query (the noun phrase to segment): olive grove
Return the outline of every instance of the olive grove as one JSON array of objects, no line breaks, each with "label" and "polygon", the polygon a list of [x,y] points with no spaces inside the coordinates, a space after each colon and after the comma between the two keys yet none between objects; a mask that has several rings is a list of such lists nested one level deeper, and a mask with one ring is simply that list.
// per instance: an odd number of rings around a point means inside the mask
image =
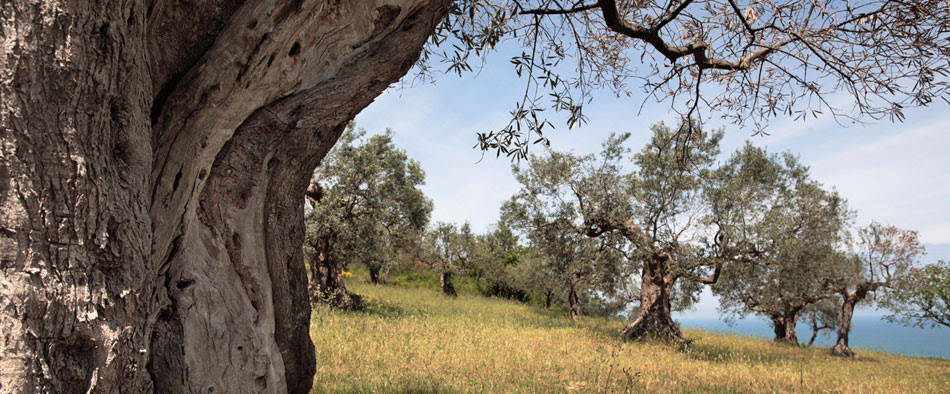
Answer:
[{"label": "olive grove", "polygon": [[[0,327],[0,389],[29,392],[162,392],[309,391],[316,362],[309,336],[310,311],[304,257],[304,197],[313,171],[356,114],[421,59],[423,72],[444,59],[452,70],[469,69],[468,60],[510,38],[527,49],[514,63],[529,85],[508,126],[478,134],[483,148],[518,154],[547,123],[537,112],[549,104],[570,114],[569,125],[582,121],[589,90],[605,86],[623,94],[642,87],[645,98],[668,99],[683,113],[717,112],[730,119],[764,121],[785,114],[795,118],[827,111],[837,117],[902,117],[905,108],[947,99],[948,13],[942,0],[841,2],[825,1],[658,1],[350,0],[68,1],[9,0],[0,4],[0,34],[4,55],[0,63]],[[834,106],[836,91],[853,107]],[[553,95],[534,94],[533,86],[551,90]],[[709,84],[721,89],[704,95]]]}]

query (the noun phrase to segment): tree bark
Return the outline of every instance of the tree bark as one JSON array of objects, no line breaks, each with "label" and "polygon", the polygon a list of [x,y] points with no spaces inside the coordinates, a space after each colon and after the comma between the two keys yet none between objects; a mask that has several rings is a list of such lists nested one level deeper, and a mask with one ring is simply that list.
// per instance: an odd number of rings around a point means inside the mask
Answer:
[{"label": "tree bark", "polygon": [[798,311],[794,311],[783,315],[774,315],[770,317],[773,327],[773,331],[775,336],[774,340],[777,342],[785,343],[797,346],[799,345],[796,328],[796,326],[798,315]]},{"label": "tree bark", "polygon": [[0,391],[37,392],[286,392],[309,392],[316,361],[308,329],[310,312],[302,250],[303,193],[314,169],[355,114],[410,68],[435,25],[446,13],[448,0],[323,1],[220,0],[186,3],[157,0],[146,3],[133,1],[33,2],[23,0],[3,2],[0,31],[5,49],[0,86],[0,271],[0,333]]},{"label": "tree bark", "polygon": [[568,295],[569,311],[570,316],[573,321],[577,321],[579,317],[580,313],[580,303],[577,291],[577,287],[578,277],[576,273],[573,273],[569,281],[569,291]]},{"label": "tree bark", "polygon": [[841,295],[843,299],[837,330],[837,337],[836,344],[831,348],[831,353],[836,356],[851,357],[855,357],[854,353],[849,346],[849,336],[854,309],[857,303],[861,301],[866,295],[869,290],[859,287],[856,292],[841,291]]},{"label": "tree bark", "polygon": [[323,244],[308,248],[308,259],[311,263],[309,290],[311,303],[324,303],[343,310],[356,310],[362,307],[361,299],[358,295],[350,293],[346,288],[342,274],[343,266],[336,260],[326,255],[330,249],[332,241],[324,239]]},{"label": "tree bark", "polygon": [[687,342],[678,325],[672,320],[670,294],[676,279],[667,273],[668,256],[662,255],[656,255],[644,262],[641,275],[640,306],[639,315],[635,321],[626,326],[622,333],[625,338],[633,340],[647,337],[659,339],[674,343],[681,347],[687,346]]},{"label": "tree bark", "polygon": [[368,265],[368,267],[371,283],[376,284],[382,284],[388,282],[389,269],[389,264],[374,262]]},{"label": "tree bark", "polygon": [[451,280],[451,273],[444,269],[440,273],[440,287],[443,293],[450,296],[455,297],[458,295]]},{"label": "tree bark", "polygon": [[389,276],[392,266],[389,264],[383,264],[380,270],[379,275],[379,283],[385,284],[388,283]]},{"label": "tree bark", "polygon": [[813,330],[810,338],[807,345],[809,347],[811,347],[816,339],[817,339],[818,333],[819,330],[813,327]]},{"label": "tree bark", "polygon": [[371,283],[375,284],[379,284],[380,282],[380,268],[377,266],[371,264],[368,268],[371,281]]},{"label": "tree bark", "polygon": [[813,322],[812,327],[812,333],[807,345],[809,347],[811,347],[817,338],[821,330],[834,328],[828,325],[823,325],[819,326],[818,324]]}]

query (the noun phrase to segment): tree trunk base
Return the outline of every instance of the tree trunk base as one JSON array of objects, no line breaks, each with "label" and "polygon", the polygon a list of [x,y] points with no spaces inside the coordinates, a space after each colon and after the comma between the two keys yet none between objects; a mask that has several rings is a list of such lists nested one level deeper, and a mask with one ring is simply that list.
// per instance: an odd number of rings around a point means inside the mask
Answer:
[{"label": "tree trunk base", "polygon": [[319,291],[315,292],[312,301],[313,304],[322,303],[338,309],[349,311],[356,311],[363,310],[364,305],[361,297],[357,294],[344,290],[325,293]]},{"label": "tree trunk base", "polygon": [[831,354],[834,356],[852,358],[856,357],[855,353],[845,344],[837,343],[831,350]]},{"label": "tree trunk base", "polygon": [[622,335],[624,339],[633,341],[640,340],[659,340],[665,342],[674,344],[682,350],[688,349],[689,342],[683,335],[678,325],[669,316],[648,316],[640,315],[634,322],[630,324],[623,330]]},{"label": "tree trunk base", "polygon": [[457,297],[457,292],[454,287],[454,285],[450,282],[448,282],[442,286],[442,290],[445,295],[453,297]]}]

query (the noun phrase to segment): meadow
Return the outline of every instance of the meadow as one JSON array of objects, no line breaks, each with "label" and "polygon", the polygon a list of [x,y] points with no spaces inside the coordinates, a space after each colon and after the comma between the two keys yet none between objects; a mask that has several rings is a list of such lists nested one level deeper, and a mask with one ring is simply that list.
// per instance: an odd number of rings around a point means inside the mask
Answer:
[{"label": "meadow", "polygon": [[365,272],[358,271],[346,281],[349,289],[363,297],[366,308],[358,312],[339,311],[323,306],[314,307],[311,334],[316,347],[317,371],[312,392],[516,392],[521,393],[560,392],[622,393],[659,392],[853,392],[857,393],[946,392],[950,386],[950,360],[901,356],[861,349],[859,358],[853,360],[831,357],[826,348],[796,347],[774,343],[768,339],[687,329],[683,333],[692,340],[691,350],[683,353],[661,343],[622,341],[618,335],[625,322],[585,316],[573,323],[563,311],[548,311],[535,306],[477,295],[470,283],[459,282],[460,297],[452,299],[438,293],[437,280],[423,275],[394,277],[391,285],[371,285]]}]

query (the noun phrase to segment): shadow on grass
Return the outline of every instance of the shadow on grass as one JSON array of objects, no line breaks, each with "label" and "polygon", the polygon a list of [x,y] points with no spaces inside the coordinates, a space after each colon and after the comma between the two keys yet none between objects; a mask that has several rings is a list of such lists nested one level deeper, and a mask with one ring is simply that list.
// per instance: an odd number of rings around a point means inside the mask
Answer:
[{"label": "shadow on grass", "polygon": [[351,313],[369,315],[389,319],[400,319],[412,317],[424,317],[428,315],[422,309],[416,308],[406,308],[395,303],[391,303],[376,299],[363,298],[362,306],[361,310],[345,311]]},{"label": "shadow on grass", "polygon": [[420,378],[412,378],[407,381],[391,382],[376,384],[361,382],[343,387],[326,387],[317,382],[311,390],[310,393],[416,393],[420,394],[451,393],[458,391],[437,382],[426,381]]},{"label": "shadow on grass", "polygon": [[[690,346],[690,350],[688,354],[691,359],[702,361],[722,363],[733,363],[738,362],[756,364],[781,364],[786,363],[793,359],[800,359],[802,355],[792,355],[784,351],[780,352],[772,351],[757,351],[742,349],[737,349],[733,346],[711,344],[694,341]],[[791,350],[791,346],[775,344],[778,346],[787,346]]]},{"label": "shadow on grass", "polygon": [[[725,363],[772,364],[786,364],[790,362],[809,362],[816,357],[833,357],[828,349],[818,348],[797,347],[789,344],[771,343],[769,349],[746,349],[732,345],[723,345],[708,343],[700,343],[701,337],[693,338],[693,340],[687,353],[691,359],[708,362]],[[839,360],[861,363],[876,363],[881,362],[873,357],[868,357],[852,359],[834,357]]]}]

